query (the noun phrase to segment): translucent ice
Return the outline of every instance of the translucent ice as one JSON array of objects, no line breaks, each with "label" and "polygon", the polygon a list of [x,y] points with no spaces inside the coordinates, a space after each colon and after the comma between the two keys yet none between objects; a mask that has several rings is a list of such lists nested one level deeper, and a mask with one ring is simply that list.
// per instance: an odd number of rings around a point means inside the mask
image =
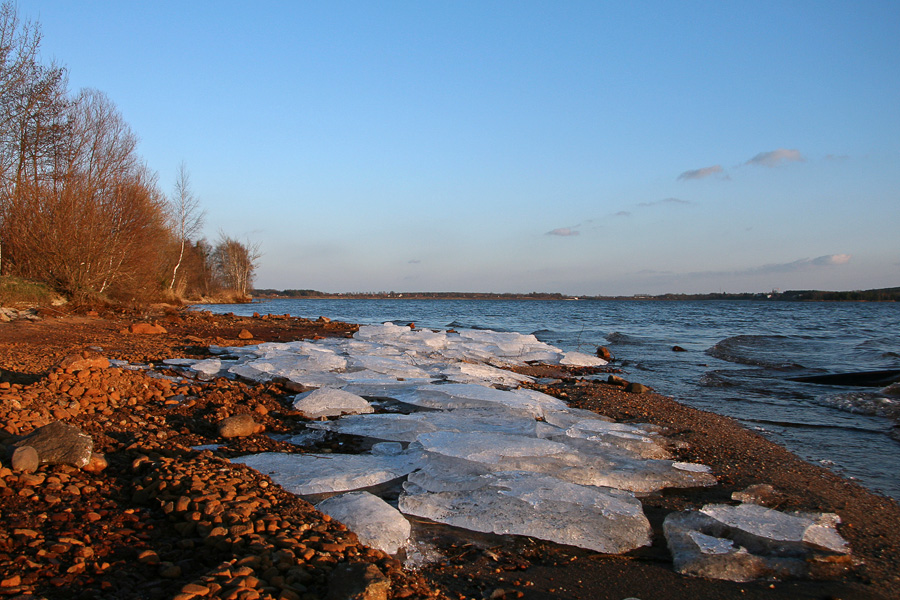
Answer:
[{"label": "translucent ice", "polygon": [[534,435],[539,424],[531,417],[503,407],[491,407],[453,410],[449,411],[430,411],[408,414],[385,413],[365,416],[352,416],[333,421],[310,423],[309,427],[348,434],[401,442],[413,442],[421,434],[439,431],[462,432],[489,432],[525,435]]},{"label": "translucent ice", "polygon": [[496,464],[506,457],[543,457],[565,452],[569,449],[563,444],[540,438],[517,435],[479,432],[454,432],[440,431],[418,435],[417,440],[425,450],[447,456],[481,463]]},{"label": "translucent ice", "polygon": [[685,574],[735,581],[792,577],[832,577],[848,569],[851,564],[849,547],[836,530],[837,516],[832,514],[786,513],[751,504],[742,504],[738,506],[720,505],[708,505],[699,511],[687,511],[668,515],[663,523],[664,532],[674,559],[675,570]]},{"label": "translucent ice", "polygon": [[358,537],[363,544],[383,551],[389,554],[395,554],[401,549],[407,546],[411,529],[410,524],[400,512],[383,500],[367,492],[363,491],[343,494],[329,498],[316,505],[317,509],[348,526]]},{"label": "translucent ice", "polygon": [[294,409],[302,412],[309,418],[317,418],[325,416],[339,416],[343,414],[352,414],[371,413],[375,410],[364,398],[340,389],[326,388],[320,388],[313,391],[300,394],[295,397],[293,404]]},{"label": "translucent ice", "polygon": [[315,454],[293,454],[268,452],[235,458],[231,462],[244,464],[271,477],[275,482],[288,491],[300,495],[307,495],[355,490],[381,484],[406,475],[415,469],[421,455],[416,452],[408,452],[393,456],[377,455]]},{"label": "translucent ice", "polygon": [[637,499],[625,492],[572,484],[548,476],[521,472],[501,472],[484,475],[475,479],[479,486],[462,491],[430,492],[413,483],[407,482],[399,500],[400,510],[405,513],[476,531],[529,536],[607,553],[621,553],[650,543],[650,526]]}]

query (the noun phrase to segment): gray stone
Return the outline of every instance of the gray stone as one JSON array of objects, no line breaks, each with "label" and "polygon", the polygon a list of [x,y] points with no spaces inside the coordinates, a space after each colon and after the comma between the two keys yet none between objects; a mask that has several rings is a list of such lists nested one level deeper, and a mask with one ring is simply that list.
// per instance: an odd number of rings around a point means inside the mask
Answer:
[{"label": "gray stone", "polygon": [[56,421],[34,431],[13,445],[18,448],[31,445],[37,453],[41,464],[64,464],[82,468],[90,462],[93,448],[93,440],[78,427],[60,421]]}]

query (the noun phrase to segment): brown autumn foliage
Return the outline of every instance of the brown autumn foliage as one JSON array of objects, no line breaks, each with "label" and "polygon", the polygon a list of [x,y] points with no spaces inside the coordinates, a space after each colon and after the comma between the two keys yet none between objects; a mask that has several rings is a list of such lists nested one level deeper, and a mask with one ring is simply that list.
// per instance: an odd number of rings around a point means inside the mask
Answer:
[{"label": "brown autumn foliage", "polygon": [[40,29],[36,24],[20,22],[13,4],[0,4],[0,274],[40,281],[80,301],[93,299],[144,300],[163,295],[173,299],[214,295],[229,287],[246,296],[259,254],[255,248],[224,236],[214,249],[204,241],[191,241],[190,237],[198,233],[203,214],[191,189],[186,167],[181,164],[171,200],[160,191],[155,177],[136,152],[137,138],[110,99],[100,91],[87,89],[73,95],[68,92],[65,70],[55,64],[45,65],[39,61]]}]

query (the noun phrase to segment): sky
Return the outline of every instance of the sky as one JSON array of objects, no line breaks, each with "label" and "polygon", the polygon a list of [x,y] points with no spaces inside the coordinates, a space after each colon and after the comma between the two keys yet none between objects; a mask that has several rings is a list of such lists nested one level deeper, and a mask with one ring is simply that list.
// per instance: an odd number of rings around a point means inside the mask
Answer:
[{"label": "sky", "polygon": [[105,1],[17,0],[19,15],[42,26],[42,58],[66,66],[72,92],[88,86],[106,92],[140,139],[139,152],[169,194],[182,160],[206,214],[204,236],[213,241],[222,232],[260,246],[256,287],[334,292],[405,291],[557,292],[578,295],[745,292],[797,289],[850,290],[900,286],[900,3],[896,1],[569,2],[497,1],[359,2]]}]

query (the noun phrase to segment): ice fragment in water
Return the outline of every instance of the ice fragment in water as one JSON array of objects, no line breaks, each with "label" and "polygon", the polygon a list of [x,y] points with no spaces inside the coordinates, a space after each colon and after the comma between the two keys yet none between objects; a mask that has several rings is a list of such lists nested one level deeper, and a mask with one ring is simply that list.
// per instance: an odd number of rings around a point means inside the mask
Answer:
[{"label": "ice fragment in water", "polygon": [[416,467],[420,459],[420,453],[408,452],[393,456],[330,454],[292,454],[269,452],[235,458],[231,462],[244,464],[270,477],[279,485],[288,491],[300,495],[307,495],[356,490],[384,483],[406,475]]},{"label": "ice fragment in water", "polygon": [[606,553],[622,553],[650,543],[650,526],[637,500],[626,492],[572,484],[544,475],[520,472],[501,472],[484,475],[474,480],[481,485],[464,491],[430,492],[408,481],[399,500],[401,512],[476,531],[529,536]]},{"label": "ice fragment in water", "polygon": [[839,575],[851,566],[850,551],[846,542],[836,531],[837,516],[833,514],[786,513],[751,504],[742,504],[738,506],[720,505],[708,505],[699,511],[687,511],[668,515],[663,523],[664,532],[674,559],[675,570],[684,574],[735,581],[791,577],[827,578]]},{"label": "ice fragment in water", "polygon": [[347,525],[358,537],[363,544],[383,551],[389,554],[395,554],[401,549],[407,546],[411,529],[410,524],[400,512],[378,497],[364,491],[347,493],[329,498],[316,505],[318,510]]},{"label": "ice fragment in water", "polygon": [[326,388],[319,389],[297,395],[292,405],[294,409],[304,413],[309,418],[315,418],[333,416],[339,416],[343,414],[352,414],[371,413],[375,410],[364,398],[340,389]]}]

